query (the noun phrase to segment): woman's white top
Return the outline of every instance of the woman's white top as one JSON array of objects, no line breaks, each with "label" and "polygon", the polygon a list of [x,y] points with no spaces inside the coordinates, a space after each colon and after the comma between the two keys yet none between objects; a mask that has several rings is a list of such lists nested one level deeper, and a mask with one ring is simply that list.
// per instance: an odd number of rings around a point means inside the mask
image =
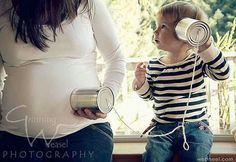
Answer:
[{"label": "woman's white top", "polygon": [[[123,80],[125,69],[125,60],[121,51],[121,47],[115,32],[115,28],[110,15],[102,0],[89,0],[89,4],[92,9],[92,19],[87,12],[78,15],[73,21],[69,23],[65,21],[62,24],[63,31],[57,30],[56,42],[47,42],[50,48],[43,52],[33,46],[29,41],[28,45],[19,39],[17,43],[15,41],[15,31],[13,31],[9,20],[9,12],[5,12],[11,5],[9,0],[0,0],[0,49],[1,61],[0,65],[1,73],[2,104],[1,108],[0,129],[16,135],[27,137],[52,138],[56,138],[64,136],[77,131],[91,124],[105,122],[106,119],[91,120],[73,115],[70,103],[70,94],[76,88],[81,89],[92,88],[96,88],[103,85],[111,88],[116,96]],[[97,55],[96,47],[99,50],[106,65],[106,69],[102,83],[98,78],[96,61]],[[52,38],[52,32],[45,26],[46,33]],[[80,11],[83,5],[78,9]]]}]

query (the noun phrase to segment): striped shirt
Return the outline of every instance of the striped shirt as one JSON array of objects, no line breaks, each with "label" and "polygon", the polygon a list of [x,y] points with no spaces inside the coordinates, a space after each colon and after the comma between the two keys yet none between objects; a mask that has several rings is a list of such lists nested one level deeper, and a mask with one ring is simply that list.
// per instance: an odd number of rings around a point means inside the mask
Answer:
[{"label": "striped shirt", "polygon": [[[147,72],[146,81],[142,87],[137,91],[140,97],[145,100],[153,100],[154,102],[153,107],[155,115],[154,120],[160,123],[169,123],[178,122],[183,120],[185,110],[187,109],[185,116],[185,121],[193,122],[205,119],[208,119],[207,108],[207,103],[206,88],[204,80],[206,76],[214,80],[226,80],[229,76],[229,66],[226,60],[220,51],[214,47],[211,46],[211,48],[200,54],[191,53],[186,59],[178,63],[174,64],[166,64],[161,62],[160,58],[150,60],[148,64]],[[192,83],[192,88],[191,97],[189,98],[190,89]],[[195,71],[193,73],[195,60],[196,59]],[[211,54],[208,52],[212,52]]]}]

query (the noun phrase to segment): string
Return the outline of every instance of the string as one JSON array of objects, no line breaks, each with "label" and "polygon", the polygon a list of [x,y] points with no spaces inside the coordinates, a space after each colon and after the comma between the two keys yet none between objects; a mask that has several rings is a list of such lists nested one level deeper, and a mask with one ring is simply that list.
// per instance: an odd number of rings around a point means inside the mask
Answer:
[{"label": "string", "polygon": [[131,131],[136,133],[138,131],[136,131],[129,126],[122,118],[117,111],[115,107],[113,107],[113,109],[121,122],[128,128],[131,130]]}]

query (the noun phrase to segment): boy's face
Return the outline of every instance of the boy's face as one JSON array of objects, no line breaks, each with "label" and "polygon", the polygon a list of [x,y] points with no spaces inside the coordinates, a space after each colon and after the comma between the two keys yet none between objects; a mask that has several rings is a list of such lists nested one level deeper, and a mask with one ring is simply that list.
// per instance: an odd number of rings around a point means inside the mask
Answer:
[{"label": "boy's face", "polygon": [[154,40],[156,44],[157,48],[166,51],[170,51],[170,52],[174,51],[179,48],[182,43],[183,45],[183,42],[177,39],[175,35],[174,23],[173,19],[169,16],[164,16],[166,17],[161,16],[157,16],[156,23],[156,28],[154,32]]}]

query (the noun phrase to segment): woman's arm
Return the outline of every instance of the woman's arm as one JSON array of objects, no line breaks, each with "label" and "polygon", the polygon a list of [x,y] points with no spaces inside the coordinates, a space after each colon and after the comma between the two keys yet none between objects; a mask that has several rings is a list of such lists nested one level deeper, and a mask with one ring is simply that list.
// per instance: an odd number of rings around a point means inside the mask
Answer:
[{"label": "woman's arm", "polygon": [[125,58],[121,50],[121,45],[119,41],[115,30],[115,26],[112,19],[110,14],[103,1],[101,0],[91,0],[94,4],[93,16],[91,21],[95,39],[96,39],[97,46],[102,55],[106,65],[106,71],[105,73],[103,85],[109,87],[113,90],[115,96],[117,96],[119,90],[121,86],[125,73],[125,68],[126,64],[125,62]]}]

